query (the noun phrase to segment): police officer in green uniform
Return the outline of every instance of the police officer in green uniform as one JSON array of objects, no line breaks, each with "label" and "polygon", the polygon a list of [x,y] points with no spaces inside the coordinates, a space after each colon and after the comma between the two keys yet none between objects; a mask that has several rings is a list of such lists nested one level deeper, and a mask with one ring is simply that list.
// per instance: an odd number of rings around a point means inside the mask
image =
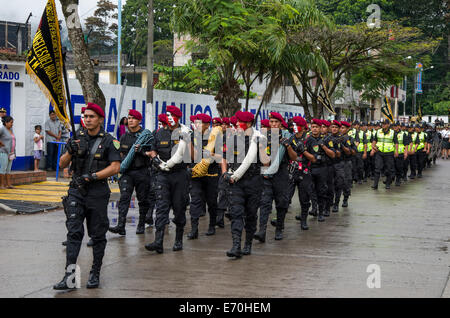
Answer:
[{"label": "police officer in green uniform", "polygon": [[424,170],[426,163],[426,158],[429,152],[427,140],[427,135],[424,131],[425,126],[423,125],[419,125],[419,126],[416,130],[418,133],[419,142],[416,149],[417,159],[417,168],[418,172],[417,176],[418,178],[422,178],[422,171]]},{"label": "police officer in green uniform", "polygon": [[378,189],[378,184],[382,171],[384,171],[387,178],[386,181],[386,189],[390,189],[390,185],[393,177],[395,173],[394,166],[394,157],[397,158],[398,156],[398,144],[397,137],[394,131],[389,128],[390,124],[389,120],[386,119],[382,125],[382,129],[377,130],[373,137],[372,142],[372,148],[371,155],[375,157],[375,174],[374,183],[371,187],[375,190]]},{"label": "police officer in green uniform", "polygon": [[407,160],[408,152],[404,150],[410,145],[409,137],[404,131],[400,129],[400,123],[396,122],[394,126],[394,131],[395,131],[398,143],[398,157],[395,158],[395,174],[396,178],[395,185],[400,187],[404,174],[404,168],[406,164]]},{"label": "police officer in green uniform", "polygon": [[357,148],[356,159],[355,161],[356,165],[356,177],[358,184],[362,184],[363,180],[365,177],[364,175],[367,158],[367,146],[368,142],[366,134],[367,126],[363,121],[361,124],[361,129],[356,132],[355,140],[355,144]]},{"label": "police officer in green uniform", "polygon": [[65,152],[60,159],[60,167],[65,168],[72,162],[74,170],[72,180],[70,184],[66,200],[67,212],[66,226],[68,231],[67,236],[66,263],[66,272],[62,281],[52,287],[56,290],[74,289],[69,278],[73,275],[69,267],[76,264],[84,233],[84,220],[86,219],[88,234],[93,241],[93,262],[86,288],[95,288],[99,287],[100,272],[107,240],[106,235],[109,225],[107,210],[110,194],[110,190],[107,183],[107,178],[118,173],[120,169],[120,162],[121,158],[119,153],[120,143],[104,131],[102,127],[104,120],[104,112],[101,107],[90,102],[85,111],[85,118],[86,131],[80,130],[76,135],[68,141]]}]

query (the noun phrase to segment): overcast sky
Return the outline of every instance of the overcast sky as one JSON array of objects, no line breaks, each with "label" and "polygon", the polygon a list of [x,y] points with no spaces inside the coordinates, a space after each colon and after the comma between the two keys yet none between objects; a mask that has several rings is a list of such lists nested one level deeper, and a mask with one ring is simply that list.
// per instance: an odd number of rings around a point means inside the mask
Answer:
[{"label": "overcast sky", "polygon": [[[44,10],[47,0],[0,0],[0,20],[24,23],[26,20],[31,11],[33,16],[29,19],[32,26],[32,33],[34,35]],[[96,8],[97,0],[79,0],[79,8],[78,13],[79,13],[81,22],[84,23],[84,21],[87,17],[92,16]],[[54,0],[58,11],[58,17],[60,20],[64,20],[59,0]],[[119,0],[109,0],[113,3],[117,4]],[[127,0],[122,0],[122,6],[126,1]]]}]

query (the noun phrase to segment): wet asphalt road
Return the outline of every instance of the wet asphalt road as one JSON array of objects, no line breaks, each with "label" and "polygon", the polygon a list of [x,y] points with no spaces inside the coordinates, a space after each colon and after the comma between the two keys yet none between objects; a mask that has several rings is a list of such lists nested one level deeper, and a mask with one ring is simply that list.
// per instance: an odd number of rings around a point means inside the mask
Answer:
[{"label": "wet asphalt road", "polygon": [[[269,225],[268,238],[265,244],[254,242],[253,253],[238,260],[228,259],[224,253],[231,247],[230,225],[228,220],[224,229],[218,229],[215,236],[208,237],[204,235],[207,229],[208,217],[201,218],[199,240],[184,240],[184,251],[171,252],[176,229],[171,223],[165,238],[165,251],[161,256],[144,250],[144,244],[153,241],[153,228],[147,228],[145,235],[136,236],[135,231],[138,214],[136,209],[130,208],[127,226],[127,237],[107,233],[108,242],[101,275],[101,288],[92,291],[85,288],[92,259],[91,249],[86,246],[86,236],[78,260],[81,270],[81,289],[69,292],[56,292],[50,287],[62,278],[65,264],[65,248],[60,244],[65,238],[65,217],[62,210],[32,215],[16,215],[0,214],[0,297],[435,297],[450,296],[450,286],[446,288],[450,270],[450,257],[448,253],[450,242],[449,188],[450,182],[450,161],[439,160],[438,165],[424,171],[424,178],[411,181],[404,185],[387,190],[382,187],[374,192],[368,183],[354,186],[348,209],[342,207],[322,224],[309,217],[309,231],[301,231],[299,224],[294,218],[299,209],[298,197],[295,196],[286,218],[285,240],[274,241],[274,228]],[[367,288],[367,268],[372,263],[380,266],[381,288]],[[110,202],[110,223],[115,224],[117,216],[116,203]],[[191,228],[189,220],[185,231]]]}]

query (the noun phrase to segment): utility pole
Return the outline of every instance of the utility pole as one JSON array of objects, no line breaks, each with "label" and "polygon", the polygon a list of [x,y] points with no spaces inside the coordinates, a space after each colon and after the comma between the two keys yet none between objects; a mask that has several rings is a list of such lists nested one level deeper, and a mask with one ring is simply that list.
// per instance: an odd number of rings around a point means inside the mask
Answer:
[{"label": "utility pole", "polygon": [[153,4],[153,0],[148,0],[148,35],[147,58],[147,95],[146,102],[147,100],[146,117],[145,125],[147,129],[153,130],[154,127],[153,122],[153,61],[153,51],[154,29]]}]

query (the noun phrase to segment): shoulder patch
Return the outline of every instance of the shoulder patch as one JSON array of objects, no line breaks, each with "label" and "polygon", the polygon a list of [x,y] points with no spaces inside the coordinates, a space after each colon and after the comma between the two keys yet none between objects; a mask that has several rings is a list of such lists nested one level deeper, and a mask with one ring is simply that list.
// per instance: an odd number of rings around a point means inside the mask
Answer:
[{"label": "shoulder patch", "polygon": [[117,151],[118,149],[119,151],[120,146],[120,142],[117,140],[113,140],[113,144]]},{"label": "shoulder patch", "polygon": [[333,142],[330,140],[328,144],[330,147],[333,147]]}]

